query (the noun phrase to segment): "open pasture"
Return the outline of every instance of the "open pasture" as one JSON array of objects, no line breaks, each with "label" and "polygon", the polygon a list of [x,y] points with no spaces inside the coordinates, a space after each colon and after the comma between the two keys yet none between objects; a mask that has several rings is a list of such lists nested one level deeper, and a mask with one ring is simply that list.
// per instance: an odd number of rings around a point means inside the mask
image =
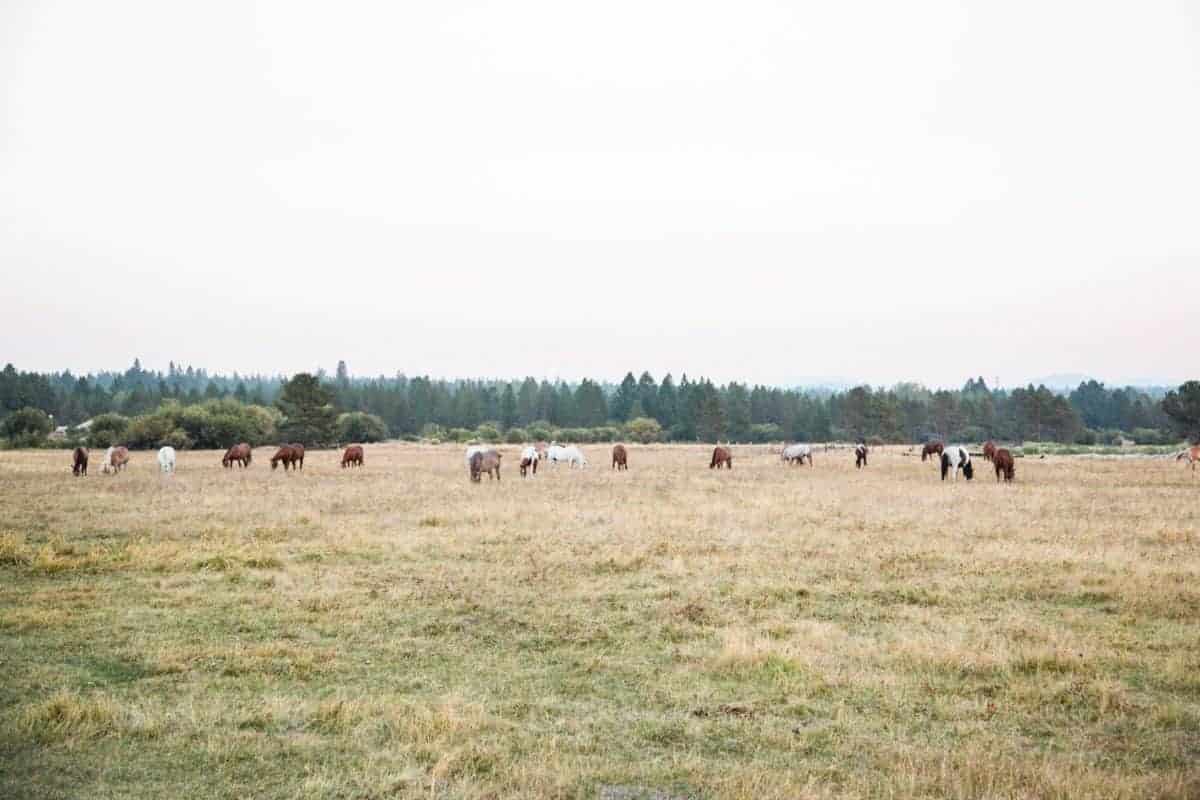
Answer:
[{"label": "open pasture", "polygon": [[302,472],[270,471],[271,448],[257,448],[250,469],[222,469],[220,452],[179,452],[176,475],[160,475],[154,452],[136,452],[121,475],[73,478],[67,451],[0,452],[0,797],[376,798],[391,797],[699,797],[1180,798],[1200,796],[1200,479],[1168,460],[1017,459],[1015,484],[996,485],[990,465],[976,458],[976,480],[941,483],[936,466],[896,449],[872,449],[869,468],[855,470],[853,451],[815,452],[815,466],[784,466],[763,447],[734,447],[733,471],[708,469],[711,447],[629,447],[629,471],[612,472],[608,446],[586,446],[587,470],[543,464],[535,478],[518,477],[519,446],[503,446],[503,480],[471,483],[459,446],[368,445],[362,469],[340,469],[341,452],[309,450]]}]

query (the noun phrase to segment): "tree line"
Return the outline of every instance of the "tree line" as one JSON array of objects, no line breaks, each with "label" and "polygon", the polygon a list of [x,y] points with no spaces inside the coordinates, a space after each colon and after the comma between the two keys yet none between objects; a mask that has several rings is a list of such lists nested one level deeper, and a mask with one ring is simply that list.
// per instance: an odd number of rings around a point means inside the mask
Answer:
[{"label": "tree line", "polygon": [[11,441],[52,425],[73,426],[92,419],[92,443],[116,437],[149,447],[160,441],[179,447],[224,447],[235,437],[258,445],[285,438],[310,444],[376,440],[391,437],[451,440],[521,441],[548,438],[585,442],[627,438],[639,441],[820,441],[862,439],[880,442],[908,442],[932,439],[1109,443],[1123,437],[1154,445],[1200,435],[1200,385],[1193,381],[1164,394],[1088,381],[1066,394],[1039,385],[1007,389],[990,388],[982,378],[969,379],[959,390],[932,390],[916,383],[839,390],[793,389],[731,382],[719,385],[708,379],[628,373],[619,384],[534,380],[449,380],[404,376],[354,377],[342,361],[333,375],[301,373],[291,377],[222,375],[172,364],[166,372],[145,370],[137,360],[127,371],[88,374],[21,372],[9,363],[0,375],[0,422]]}]

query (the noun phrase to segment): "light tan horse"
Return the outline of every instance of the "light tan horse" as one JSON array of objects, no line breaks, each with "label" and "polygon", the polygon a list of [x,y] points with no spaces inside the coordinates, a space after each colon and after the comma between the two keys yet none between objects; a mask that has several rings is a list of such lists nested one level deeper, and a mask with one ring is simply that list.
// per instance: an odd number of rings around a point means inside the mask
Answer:
[{"label": "light tan horse", "polygon": [[1193,477],[1195,477],[1197,464],[1200,463],[1200,445],[1195,445],[1180,452],[1177,456],[1177,461],[1186,459],[1192,470]]}]

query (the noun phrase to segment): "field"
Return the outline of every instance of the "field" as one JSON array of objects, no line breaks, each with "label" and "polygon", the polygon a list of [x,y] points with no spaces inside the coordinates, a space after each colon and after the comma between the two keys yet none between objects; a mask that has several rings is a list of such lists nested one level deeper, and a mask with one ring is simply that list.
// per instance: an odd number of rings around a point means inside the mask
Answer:
[{"label": "field", "polygon": [[1017,461],[1017,484],[998,485],[983,463],[975,481],[942,484],[934,467],[897,449],[874,451],[869,468],[856,472],[850,451],[816,454],[816,467],[785,467],[762,447],[737,447],[733,472],[709,471],[706,447],[631,447],[628,473],[609,472],[605,446],[587,446],[588,470],[545,469],[533,480],[518,478],[515,447],[507,447],[503,481],[470,484],[458,446],[369,445],[363,470],[340,470],[335,452],[309,452],[303,473],[271,472],[263,447],[248,472],[222,470],[218,452],[182,452],[175,477],[158,476],[153,453],[137,452],[126,474],[72,479],[65,451],[0,452],[0,797],[204,798],[563,797],[602,798],[1180,798],[1200,796],[1200,482],[1169,460],[1028,458]]}]

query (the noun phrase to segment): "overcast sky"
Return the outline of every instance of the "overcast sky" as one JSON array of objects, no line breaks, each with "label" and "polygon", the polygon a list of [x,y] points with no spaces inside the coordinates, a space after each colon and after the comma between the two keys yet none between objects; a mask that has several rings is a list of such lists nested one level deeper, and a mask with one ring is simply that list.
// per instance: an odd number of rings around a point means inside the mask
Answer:
[{"label": "overcast sky", "polygon": [[290,372],[347,361],[353,373],[619,378],[629,369],[787,384],[807,375],[956,385],[975,374],[1010,385],[1053,372],[1083,372],[1111,380],[1196,378],[1200,364],[1200,5],[1193,2],[602,2],[258,3],[54,2],[0,1],[0,360],[36,370],[123,368],[136,356],[157,369],[172,359],[217,371]]}]

